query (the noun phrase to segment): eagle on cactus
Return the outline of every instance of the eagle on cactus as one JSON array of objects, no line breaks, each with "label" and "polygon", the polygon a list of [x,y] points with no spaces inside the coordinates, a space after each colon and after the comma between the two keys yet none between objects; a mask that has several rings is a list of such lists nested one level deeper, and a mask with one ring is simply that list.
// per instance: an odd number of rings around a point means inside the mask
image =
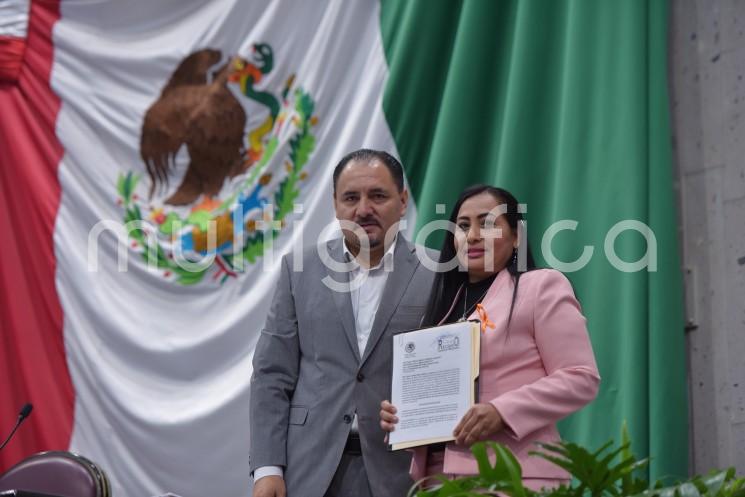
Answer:
[{"label": "eagle on cactus", "polygon": [[[313,129],[318,123],[313,95],[295,83],[294,73],[288,76],[282,89],[275,95],[266,88],[266,77],[275,67],[272,47],[264,43],[256,43],[250,61],[240,57],[224,57],[219,49],[205,48],[186,56],[177,66],[157,98],[144,115],[139,149],[150,183],[140,182],[142,175],[135,170],[120,174],[117,180],[118,203],[123,209],[123,221],[139,223],[132,233],[132,249],[140,253],[150,266],[158,269],[162,277],[184,285],[198,284],[210,273],[210,280],[222,283],[244,272],[262,256],[271,239],[279,235],[275,223],[268,232],[258,221],[278,221],[280,232],[301,193],[301,185],[309,176],[304,169],[315,149],[316,139]],[[188,167],[179,185],[171,190],[169,183],[173,176],[176,156],[185,149],[189,156]],[[199,267],[181,267],[181,257],[189,261],[200,261]],[[259,124],[253,129],[246,128],[249,122]]]},{"label": "eagle on cactus", "polygon": [[[279,108],[276,98],[267,92],[258,92],[252,85],[273,68],[273,56],[270,45],[254,44],[254,63],[237,56],[222,64],[222,52],[208,48],[190,54],[176,68],[157,99],[145,113],[140,142],[140,154],[151,182],[150,197],[168,188],[170,174],[175,162],[175,157],[182,146],[186,146],[190,161],[182,182],[164,202],[171,205],[191,205],[202,195],[209,198],[217,195],[222,188],[225,180],[245,172],[256,160],[262,150],[261,138],[271,130]],[[243,105],[228,87],[228,82],[241,82],[241,93],[268,107],[269,115],[260,128],[249,133],[250,145],[247,151],[245,144],[247,115]]]}]

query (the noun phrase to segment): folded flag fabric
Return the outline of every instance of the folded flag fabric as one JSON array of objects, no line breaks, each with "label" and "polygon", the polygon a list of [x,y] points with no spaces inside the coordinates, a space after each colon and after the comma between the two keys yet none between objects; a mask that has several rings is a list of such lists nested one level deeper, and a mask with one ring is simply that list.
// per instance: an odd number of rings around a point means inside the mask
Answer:
[{"label": "folded flag fabric", "polygon": [[[528,206],[529,238],[542,264],[576,261],[588,245],[595,250],[584,266],[568,273],[583,304],[603,379],[599,400],[561,425],[563,436],[592,445],[616,436],[626,418],[636,445],[652,455],[651,476],[686,473],[685,362],[665,83],[665,4],[660,2],[562,2],[395,1],[245,2],[239,0],[158,2],[0,1],[0,224],[2,249],[0,423],[11,427],[20,406],[33,401],[35,412],[0,456],[0,470],[39,449],[77,450],[107,470],[116,495],[248,495],[248,409],[252,352],[267,312],[282,254],[338,233],[332,203],[331,171],[343,154],[362,147],[384,149],[402,158],[412,196],[405,232],[414,239],[428,221],[444,218],[462,187],[475,182],[494,183],[512,190]],[[614,225],[627,218],[641,222],[655,234],[657,268],[619,271],[603,245]],[[639,261],[651,244],[647,231],[631,228],[611,241],[621,261]],[[578,223],[555,233],[547,251],[541,249],[550,227],[567,218]],[[438,233],[418,241],[437,247]]]}]

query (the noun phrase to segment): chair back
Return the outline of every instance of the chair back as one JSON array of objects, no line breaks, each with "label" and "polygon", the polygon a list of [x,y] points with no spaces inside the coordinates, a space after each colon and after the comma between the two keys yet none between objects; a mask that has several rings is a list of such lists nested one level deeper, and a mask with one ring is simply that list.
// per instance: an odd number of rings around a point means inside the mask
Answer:
[{"label": "chair back", "polygon": [[86,458],[72,452],[58,451],[49,451],[36,454],[23,460],[12,467],[0,477],[0,491],[13,489],[50,494],[62,497],[111,497],[110,485],[104,471]]}]

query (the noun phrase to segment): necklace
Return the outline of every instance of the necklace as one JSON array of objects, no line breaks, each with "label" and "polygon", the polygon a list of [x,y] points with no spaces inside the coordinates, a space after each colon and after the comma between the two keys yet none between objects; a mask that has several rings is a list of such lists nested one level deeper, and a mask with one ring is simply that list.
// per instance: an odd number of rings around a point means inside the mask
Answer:
[{"label": "necklace", "polygon": [[489,289],[491,285],[487,286],[487,287],[476,301],[469,307],[468,304],[468,285],[464,283],[465,287],[465,293],[464,300],[463,313],[459,321],[466,321],[467,317],[475,308],[478,303],[482,301]]}]

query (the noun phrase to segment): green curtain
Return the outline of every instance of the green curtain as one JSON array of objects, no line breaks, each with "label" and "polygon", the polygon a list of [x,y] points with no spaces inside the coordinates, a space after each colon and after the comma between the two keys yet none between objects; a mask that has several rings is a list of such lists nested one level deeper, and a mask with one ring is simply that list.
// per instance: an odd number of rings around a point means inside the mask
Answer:
[{"label": "green curtain", "polygon": [[[384,110],[402,159],[418,209],[418,226],[445,216],[435,214],[435,203],[446,203],[448,212],[461,189],[473,183],[490,183],[507,188],[526,204],[530,244],[540,264],[547,264],[540,245],[546,228],[561,219],[577,220],[576,230],[558,232],[551,247],[558,260],[574,261],[587,245],[595,248],[590,262],[580,271],[567,273],[583,306],[602,377],[600,395],[591,405],[561,423],[562,436],[595,448],[612,438],[618,441],[623,420],[627,420],[636,456],[651,456],[650,479],[687,474],[688,435],[682,291],[672,177],[666,72],[667,3],[655,0],[514,0],[382,0],[381,14],[382,36],[390,73],[385,92]],[[604,251],[604,241],[609,230],[621,220],[637,220],[650,227],[657,244],[657,271],[622,272],[614,267]],[[633,263],[647,251],[646,240],[638,231],[625,230],[616,238],[614,247],[619,259]],[[427,245],[438,247],[442,237],[432,236]]]}]

